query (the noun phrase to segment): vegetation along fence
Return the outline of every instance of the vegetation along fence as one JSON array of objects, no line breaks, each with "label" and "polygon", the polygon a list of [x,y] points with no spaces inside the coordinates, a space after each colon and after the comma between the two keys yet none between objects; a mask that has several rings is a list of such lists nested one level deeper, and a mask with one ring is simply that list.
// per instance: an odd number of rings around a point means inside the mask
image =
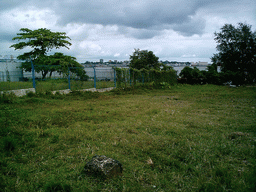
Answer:
[{"label": "vegetation along fence", "polygon": [[94,67],[88,68],[80,67],[82,68],[74,67],[67,67],[66,69],[60,66],[32,65],[30,72],[17,69],[17,71],[0,71],[0,91],[14,90],[19,89],[35,88],[37,92],[42,92],[67,89],[76,90],[95,88],[99,89],[104,88],[111,87],[115,87],[115,70],[112,68],[106,68]]},{"label": "vegetation along fence", "polygon": [[154,86],[155,87],[164,87],[172,85],[176,82],[176,72],[172,69],[163,69],[159,71],[155,70],[140,70],[128,68],[97,67],[92,67],[88,68],[86,67],[78,68],[72,67],[68,67],[64,69],[59,66],[31,65],[31,72],[26,72],[21,70],[17,71],[0,72],[0,91],[3,91],[19,89],[35,88],[37,92],[43,92],[59,90],[70,89],[73,91],[78,90],[93,88],[99,89],[103,88],[114,87],[126,87],[145,84]]},{"label": "vegetation along fence", "polygon": [[158,70],[152,69],[148,70],[144,69],[139,70],[131,68],[116,68],[116,77],[117,87],[125,87],[145,84],[157,88],[165,88],[170,86],[176,84],[177,80],[177,72],[171,67],[165,67],[164,69]]}]

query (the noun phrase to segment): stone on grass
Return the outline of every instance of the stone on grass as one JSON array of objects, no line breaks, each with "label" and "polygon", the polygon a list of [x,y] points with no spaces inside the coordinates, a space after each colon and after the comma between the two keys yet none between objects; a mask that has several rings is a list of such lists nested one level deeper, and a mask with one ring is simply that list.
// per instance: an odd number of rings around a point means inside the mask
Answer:
[{"label": "stone on grass", "polygon": [[122,174],[122,164],[118,161],[114,159],[107,157],[103,155],[102,156],[96,155],[87,163],[86,164],[84,168],[84,172],[85,174],[103,178],[111,178]]}]

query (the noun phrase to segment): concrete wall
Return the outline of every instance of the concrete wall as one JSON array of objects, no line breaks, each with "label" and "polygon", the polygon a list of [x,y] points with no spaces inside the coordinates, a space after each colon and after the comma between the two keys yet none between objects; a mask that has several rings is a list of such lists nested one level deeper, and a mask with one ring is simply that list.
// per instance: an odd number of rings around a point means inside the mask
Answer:
[{"label": "concrete wall", "polygon": [[[31,88],[27,89],[20,89],[16,90],[2,91],[1,90],[0,95],[3,94],[13,94],[17,96],[18,97],[24,96],[28,94],[30,92],[36,93],[35,89],[34,88]],[[93,88],[89,89],[84,89],[79,91],[87,92],[85,91],[98,92],[104,92],[113,90],[116,87],[108,87],[110,88],[97,89]],[[70,89],[65,89],[67,90],[62,90],[52,91],[52,94],[56,94],[57,92],[61,94],[68,94],[72,92]]]},{"label": "concrete wall", "polygon": [[30,92],[31,92],[35,93],[35,89],[34,88],[30,88],[28,89],[21,89],[15,90],[5,91],[1,91],[0,94],[5,94],[3,93],[8,94],[13,94],[17,96],[18,97],[24,96],[28,94]]}]

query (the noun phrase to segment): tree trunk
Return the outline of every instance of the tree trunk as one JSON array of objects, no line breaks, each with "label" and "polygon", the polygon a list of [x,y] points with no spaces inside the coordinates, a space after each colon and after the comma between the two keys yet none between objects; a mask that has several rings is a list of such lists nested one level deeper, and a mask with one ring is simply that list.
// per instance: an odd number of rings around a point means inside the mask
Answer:
[{"label": "tree trunk", "polygon": [[50,79],[52,75],[52,73],[53,71],[50,71]]},{"label": "tree trunk", "polygon": [[43,80],[46,76],[48,72],[49,71],[42,71],[42,78]]}]

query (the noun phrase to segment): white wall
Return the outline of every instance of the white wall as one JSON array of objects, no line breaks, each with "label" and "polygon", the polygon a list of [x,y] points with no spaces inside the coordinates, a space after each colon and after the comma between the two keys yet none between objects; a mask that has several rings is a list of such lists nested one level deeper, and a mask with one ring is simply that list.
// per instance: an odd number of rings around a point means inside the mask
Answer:
[{"label": "white wall", "polygon": [[19,79],[23,77],[23,75],[22,70],[18,68],[21,64],[21,62],[9,61],[11,60],[4,62],[0,62],[0,81],[8,81],[6,80],[15,81],[19,81]]},{"label": "white wall", "polygon": [[0,62],[0,71],[7,71],[5,70],[12,71],[16,71],[21,69],[17,68],[17,67],[21,66],[21,62],[8,61],[6,62]]}]

